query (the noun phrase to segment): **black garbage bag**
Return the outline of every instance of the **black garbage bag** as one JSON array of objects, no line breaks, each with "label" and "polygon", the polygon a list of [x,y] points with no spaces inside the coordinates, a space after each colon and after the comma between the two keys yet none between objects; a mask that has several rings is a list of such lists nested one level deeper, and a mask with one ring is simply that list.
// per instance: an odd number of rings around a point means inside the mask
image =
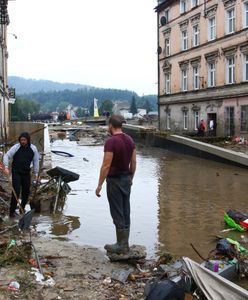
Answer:
[{"label": "black garbage bag", "polygon": [[237,258],[239,255],[238,251],[235,249],[233,245],[228,242],[224,237],[223,239],[221,239],[217,242],[216,249],[218,253],[226,256],[231,259],[233,259],[235,257]]},{"label": "black garbage bag", "polygon": [[78,180],[79,178],[79,174],[75,173],[63,168],[57,166],[57,167],[54,168],[47,171],[47,173],[50,177],[55,178],[61,177],[62,181],[66,182],[67,183]]},{"label": "black garbage bag", "polygon": [[35,211],[35,209],[33,209],[29,211],[22,216],[19,220],[18,225],[19,229],[23,231],[24,230],[28,230],[31,224],[32,218]]},{"label": "black garbage bag", "polygon": [[226,212],[229,217],[233,219],[236,223],[240,224],[240,222],[245,220],[248,219],[248,216],[242,213],[232,209],[230,209]]},{"label": "black garbage bag", "polygon": [[155,282],[149,287],[149,292],[145,300],[184,300],[185,298],[185,293],[183,289],[184,288],[179,287],[176,283],[170,280],[164,280],[162,281]]}]

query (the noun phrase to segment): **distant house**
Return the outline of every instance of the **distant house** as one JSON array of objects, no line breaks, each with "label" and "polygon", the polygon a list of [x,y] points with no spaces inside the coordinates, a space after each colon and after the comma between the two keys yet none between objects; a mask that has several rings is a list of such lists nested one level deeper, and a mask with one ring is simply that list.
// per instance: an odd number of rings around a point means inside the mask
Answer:
[{"label": "distant house", "polygon": [[123,116],[125,120],[126,119],[132,119],[133,118],[133,114],[128,111],[130,110],[122,109],[121,109],[119,113],[119,115]]},{"label": "distant house", "polygon": [[147,114],[147,115],[149,118],[156,119],[158,118],[158,112],[156,111],[152,111]]},{"label": "distant house", "polygon": [[114,104],[112,111],[113,111],[113,114],[119,115],[121,114],[121,110],[123,114],[125,112],[123,111],[129,112],[130,107],[130,103],[126,101],[115,101]]},{"label": "distant house", "polygon": [[52,116],[52,120],[53,122],[57,122],[58,120],[59,113],[57,112],[52,112],[51,115]]},{"label": "distant house", "polygon": [[147,113],[146,109],[142,108],[138,108],[137,111],[138,111],[137,114],[134,115],[134,117],[141,118],[143,118]]},{"label": "distant house", "polygon": [[129,112],[130,110],[130,103],[126,101],[116,101],[114,104],[112,111],[113,111],[113,114],[120,115],[124,117],[126,119],[131,119],[133,116],[133,114]]}]

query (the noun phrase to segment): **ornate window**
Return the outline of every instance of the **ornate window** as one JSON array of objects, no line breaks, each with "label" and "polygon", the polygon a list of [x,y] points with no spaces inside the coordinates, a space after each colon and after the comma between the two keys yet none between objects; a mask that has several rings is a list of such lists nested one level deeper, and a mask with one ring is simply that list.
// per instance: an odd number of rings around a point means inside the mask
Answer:
[{"label": "ornate window", "polygon": [[183,30],[181,33],[182,37],[182,40],[181,49],[184,51],[188,49],[188,34],[187,30]]},{"label": "ornate window", "polygon": [[165,110],[166,114],[166,129],[169,130],[171,129],[171,109],[167,106]]},{"label": "ornate window", "polygon": [[216,19],[214,15],[213,17],[209,18],[208,21],[208,40],[210,41],[215,39],[216,37]]},{"label": "ornate window", "polygon": [[193,87],[192,85],[193,90],[198,90],[200,87],[200,73],[199,75],[200,69],[200,61],[201,57],[197,57],[191,60],[192,71],[193,79],[192,77]]},{"label": "ornate window", "polygon": [[197,111],[194,111],[194,129],[197,130],[199,125],[199,110],[195,110]]},{"label": "ornate window", "polygon": [[208,87],[214,87],[216,83],[215,84],[216,73],[216,69],[215,62],[209,62],[208,65]]},{"label": "ornate window", "polygon": [[182,14],[186,12],[187,10],[187,0],[180,0],[180,13]]},{"label": "ornate window", "polygon": [[166,38],[168,39],[165,39],[165,56],[170,56],[170,38]]},{"label": "ornate window", "polygon": [[179,24],[181,32],[181,50],[184,51],[188,49],[188,20],[186,20],[184,21]]},{"label": "ornate window", "polygon": [[164,90],[165,94],[170,94],[171,90],[171,65],[168,60],[165,60],[164,64],[163,64],[164,80],[165,78],[164,85]]},{"label": "ornate window", "polygon": [[233,7],[231,8],[226,10],[226,34],[230,34],[234,32],[235,30],[235,8]]},{"label": "ornate window", "polygon": [[187,91],[188,89],[188,73],[187,69],[183,69],[185,70],[182,70],[182,85],[181,87],[182,91]]},{"label": "ornate window", "polygon": [[193,8],[199,5],[199,0],[191,0],[191,4],[192,8]]},{"label": "ornate window", "polygon": [[202,14],[198,13],[197,14],[191,17],[190,19],[192,26],[192,46],[194,47],[199,45],[200,39],[200,31],[199,27],[200,15]]},{"label": "ornate window", "polygon": [[171,75],[170,73],[166,73],[165,76],[165,92],[166,94],[170,94],[171,90]]},{"label": "ornate window", "polygon": [[164,31],[163,32],[164,40],[165,44],[164,51],[165,56],[170,56],[170,46],[171,40],[170,36],[171,32],[171,28],[168,28]]},{"label": "ornate window", "polygon": [[226,84],[233,84],[235,81],[235,60],[234,56],[232,57],[230,57],[226,58]]},{"label": "ornate window", "polygon": [[248,81],[248,44],[246,44],[242,46],[241,47],[240,49],[243,57],[243,81]]},{"label": "ornate window", "polygon": [[244,63],[245,61],[244,66],[244,80],[247,81],[248,81],[248,54],[244,54]]},{"label": "ornate window", "polygon": [[223,49],[224,54],[226,59],[226,84],[231,84],[235,83],[235,59],[236,47],[230,47],[232,48],[227,48]]},{"label": "ornate window", "polygon": [[217,4],[215,4],[206,9],[204,15],[208,20],[207,21],[207,27],[208,33],[207,31],[208,36],[208,40],[210,41],[216,39],[216,18]]},{"label": "ornate window", "polygon": [[243,19],[244,19],[243,23],[243,27],[245,28],[248,27],[248,1],[244,2],[244,15]]},{"label": "ornate window", "polygon": [[199,24],[195,25],[193,27],[193,45],[194,47],[199,45]]},{"label": "ornate window", "polygon": [[183,129],[186,130],[188,129],[188,109],[182,109],[183,113]]},{"label": "ornate window", "polygon": [[185,92],[186,91],[188,90],[188,67],[189,61],[181,61],[183,62],[179,62],[179,64],[181,71],[181,91]]},{"label": "ornate window", "polygon": [[243,105],[245,106],[241,106],[241,131],[248,131],[248,105]]},{"label": "ornate window", "polygon": [[208,71],[207,86],[210,87],[214,87],[216,84],[216,68],[217,58],[219,55],[218,49],[217,51],[212,52],[205,54],[205,58],[207,62]]}]

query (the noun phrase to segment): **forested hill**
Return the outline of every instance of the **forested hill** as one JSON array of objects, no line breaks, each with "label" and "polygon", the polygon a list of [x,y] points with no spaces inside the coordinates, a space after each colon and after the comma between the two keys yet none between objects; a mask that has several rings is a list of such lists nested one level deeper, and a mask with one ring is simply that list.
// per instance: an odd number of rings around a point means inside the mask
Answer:
[{"label": "forested hill", "polygon": [[100,105],[104,100],[119,101],[131,101],[134,96],[138,107],[143,107],[146,102],[149,102],[152,110],[156,110],[157,99],[156,95],[148,95],[140,97],[134,92],[126,90],[110,89],[98,88],[84,85],[70,84],[65,84],[44,80],[30,80],[17,77],[9,77],[9,86],[16,88],[16,97],[29,100],[34,100],[40,103],[42,111],[53,111],[63,109],[66,105],[71,104],[75,106],[91,108],[94,98],[98,99]]},{"label": "forested hill", "polygon": [[44,80],[26,79],[21,77],[15,76],[8,76],[9,86],[15,88],[16,90],[17,95],[34,93],[42,91],[44,92],[53,91],[60,91],[68,89],[69,90],[75,90],[89,87],[90,86],[80,84],[68,83],[61,83],[48,80]]}]

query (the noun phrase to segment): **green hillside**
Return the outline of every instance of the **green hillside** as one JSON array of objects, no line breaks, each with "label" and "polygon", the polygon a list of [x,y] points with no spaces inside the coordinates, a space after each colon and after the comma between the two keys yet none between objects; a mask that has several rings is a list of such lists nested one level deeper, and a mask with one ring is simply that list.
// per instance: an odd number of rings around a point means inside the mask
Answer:
[{"label": "green hillside", "polygon": [[57,110],[59,111],[64,109],[67,104],[71,104],[75,106],[88,108],[89,110],[92,105],[94,97],[99,100],[98,104],[101,105],[102,102],[106,100],[117,101],[126,101],[131,102],[133,96],[134,96],[138,107],[145,107],[148,101],[152,110],[157,110],[157,95],[147,95],[140,97],[133,91],[113,89],[109,88],[110,89],[99,88],[76,84],[66,83],[61,83],[45,80],[40,80],[26,79],[19,77],[13,77],[9,77],[9,86],[16,88],[16,95],[17,99],[23,99],[35,101],[39,103],[41,112],[49,112]]}]

